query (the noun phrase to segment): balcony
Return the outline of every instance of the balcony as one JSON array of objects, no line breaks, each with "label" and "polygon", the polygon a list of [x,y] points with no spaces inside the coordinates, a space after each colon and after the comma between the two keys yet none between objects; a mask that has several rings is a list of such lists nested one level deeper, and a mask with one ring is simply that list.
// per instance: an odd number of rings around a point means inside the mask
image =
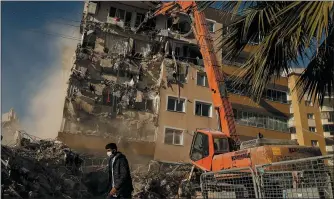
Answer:
[{"label": "balcony", "polygon": [[293,133],[291,135],[291,140],[298,140],[297,134]]},{"label": "balcony", "polygon": [[323,125],[328,124],[334,124],[334,121],[332,121],[328,119],[321,119],[321,121]]},{"label": "balcony", "polygon": [[329,106],[323,105],[323,108],[322,106],[321,111],[334,111],[334,107],[333,106]]},{"label": "balcony", "polygon": [[326,138],[330,138],[334,137],[334,132],[324,132],[325,139]]},{"label": "balcony", "polygon": [[330,146],[326,146],[326,152],[333,152],[334,150],[334,145]]}]

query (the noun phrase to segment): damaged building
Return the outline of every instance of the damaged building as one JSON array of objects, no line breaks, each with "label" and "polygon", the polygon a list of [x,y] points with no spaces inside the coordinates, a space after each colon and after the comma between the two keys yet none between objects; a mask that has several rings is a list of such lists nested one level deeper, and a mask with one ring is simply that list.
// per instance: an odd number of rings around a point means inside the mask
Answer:
[{"label": "damaged building", "polygon": [[[105,144],[112,141],[118,143],[125,154],[146,160],[153,159],[163,161],[177,162],[190,161],[188,156],[193,134],[196,128],[217,128],[217,119],[214,109],[208,84],[203,65],[203,60],[193,33],[189,16],[181,14],[176,17],[160,15],[154,18],[144,21],[146,15],[149,10],[154,10],[159,2],[142,1],[104,2],[89,1],[85,3],[81,26],[82,40],[76,51],[76,58],[69,81],[68,93],[64,107],[64,115],[61,129],[58,136],[61,140],[72,148],[78,148],[99,151],[103,151]],[[288,99],[288,77],[282,77],[269,85],[259,104],[252,101],[242,88],[234,88],[227,82],[229,97],[232,104],[237,125],[237,132],[242,140],[253,139],[259,132],[268,138],[291,139],[291,135],[288,125],[288,119],[290,115],[290,107]],[[228,26],[232,19],[228,15],[223,18],[219,12],[213,8],[208,8],[204,11],[207,18],[207,26],[215,42],[222,35],[228,33]],[[223,51],[216,48],[218,62],[226,74],[231,77],[251,53],[258,41],[253,41],[237,59],[230,61],[223,61]]]},{"label": "damaged building", "polygon": [[9,111],[9,112],[2,114],[1,123],[1,143],[4,145],[10,146],[14,145],[16,141],[15,139],[17,130],[20,130],[20,126],[19,119],[14,109],[12,107]]}]

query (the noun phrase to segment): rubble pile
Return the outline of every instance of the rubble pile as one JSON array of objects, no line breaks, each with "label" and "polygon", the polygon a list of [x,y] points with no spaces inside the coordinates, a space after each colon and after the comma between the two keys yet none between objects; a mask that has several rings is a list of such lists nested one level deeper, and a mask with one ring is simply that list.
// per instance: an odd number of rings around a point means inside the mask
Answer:
[{"label": "rubble pile", "polygon": [[174,198],[178,193],[178,189],[181,181],[187,177],[191,169],[191,164],[172,164],[160,163],[152,160],[148,167],[140,167],[135,170],[133,170],[132,175],[133,183],[134,187],[133,198],[144,199],[170,198]]},{"label": "rubble pile", "polygon": [[75,170],[73,166],[64,167],[64,149],[67,147],[60,142],[44,140],[35,141],[31,141],[27,139],[23,139],[20,147],[13,148],[2,146],[1,160],[2,162],[1,170],[2,174],[2,196],[8,198],[80,198],[89,198],[92,196],[87,191],[86,187],[81,180],[81,172],[76,170]]}]

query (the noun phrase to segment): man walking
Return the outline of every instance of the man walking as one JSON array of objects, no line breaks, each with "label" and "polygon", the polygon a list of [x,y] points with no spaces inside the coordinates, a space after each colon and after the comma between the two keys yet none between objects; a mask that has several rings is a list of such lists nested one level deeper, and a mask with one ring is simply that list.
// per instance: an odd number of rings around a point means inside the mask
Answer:
[{"label": "man walking", "polygon": [[126,199],[131,198],[131,194],[133,190],[132,180],[131,178],[129,165],[126,156],[117,150],[117,145],[114,143],[110,143],[105,146],[106,151],[107,149],[107,154],[109,157],[108,167],[109,179],[109,187],[108,185],[109,190],[107,199],[117,198],[121,199],[122,198]]}]

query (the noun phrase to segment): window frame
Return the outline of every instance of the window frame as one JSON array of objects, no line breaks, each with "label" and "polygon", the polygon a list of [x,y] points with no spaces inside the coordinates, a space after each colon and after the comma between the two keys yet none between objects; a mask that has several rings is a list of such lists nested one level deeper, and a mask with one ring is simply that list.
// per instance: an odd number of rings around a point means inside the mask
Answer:
[{"label": "window frame", "polygon": [[[186,103],[187,99],[183,97],[180,97],[180,101],[184,100],[183,101],[183,110],[181,111],[177,111],[177,103],[178,97],[171,95],[167,95],[166,98],[166,111],[173,112],[182,113],[186,113]],[[168,107],[169,98],[174,98],[176,103],[175,104],[174,108],[176,109],[174,110],[169,110]]]},{"label": "window frame", "polygon": [[[207,28],[210,33],[215,33],[215,31],[216,21],[210,19],[206,19]],[[212,23],[213,24],[212,29],[213,27],[213,31],[211,31],[209,27],[210,27],[209,24],[210,23]]]},{"label": "window frame", "polygon": [[[307,119],[315,120],[315,116],[314,113],[307,113]],[[310,114],[312,116],[313,117],[309,118]]]},{"label": "window frame", "polygon": [[[164,136],[163,143],[168,145],[179,146],[184,146],[184,133],[185,129],[178,128],[169,126],[164,126]],[[179,131],[181,131],[181,135],[180,144],[176,144],[174,143],[175,141],[175,132],[173,132],[173,143],[167,143],[165,142],[166,134],[166,130],[168,129]]]},{"label": "window frame", "polygon": [[[197,71],[196,74],[196,85],[199,86],[209,88],[208,80],[207,76],[205,72]],[[204,77],[204,85],[202,85],[198,84],[198,77],[200,76]]]},{"label": "window frame", "polygon": [[276,117],[259,113],[255,113],[251,111],[246,111],[238,109],[233,109],[233,113],[235,114],[235,122],[240,125],[259,128],[277,131],[285,133],[289,133],[289,127],[288,125],[289,119],[281,117]]},{"label": "window frame", "polygon": [[[309,126],[309,131],[313,133],[316,133],[317,131],[317,130],[315,126]],[[314,131],[311,131],[311,129],[313,129],[314,127]]]},{"label": "window frame", "polygon": [[[316,147],[320,146],[319,145],[319,144],[318,140],[311,140],[311,146]],[[315,145],[312,143],[315,142]]]},{"label": "window frame", "polygon": [[[212,118],[213,116],[213,104],[212,102],[202,101],[204,100],[199,100],[195,99],[194,102],[195,102],[194,105],[194,115],[197,116],[202,117],[207,117]],[[196,107],[197,103],[206,104],[206,105],[210,105],[209,114],[209,116],[204,116],[202,115],[202,111],[201,110],[201,115],[197,115],[196,112]]]}]

